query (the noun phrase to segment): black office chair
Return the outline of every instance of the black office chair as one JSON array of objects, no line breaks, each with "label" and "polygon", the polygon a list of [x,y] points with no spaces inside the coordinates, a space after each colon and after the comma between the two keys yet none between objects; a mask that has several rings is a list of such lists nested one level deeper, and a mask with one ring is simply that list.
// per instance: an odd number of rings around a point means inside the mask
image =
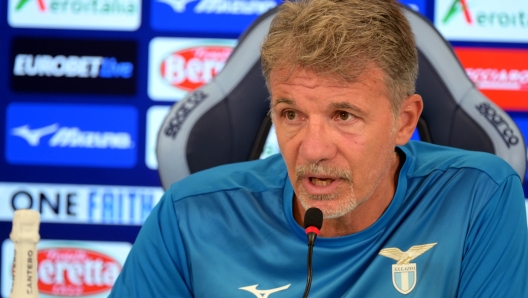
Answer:
[{"label": "black office chair", "polygon": [[[172,107],[159,132],[156,150],[161,181],[164,188],[192,173],[219,165],[255,159],[259,157],[271,123],[267,113],[269,109],[268,94],[261,71],[259,47],[278,8],[276,8],[259,17],[243,35],[221,73],[210,83],[193,92]],[[417,81],[417,93],[423,97],[424,109],[418,128],[422,140],[436,144],[496,154],[508,162],[524,180],[526,168],[526,146],[520,130],[507,114],[482,94],[469,79],[450,46],[428,20],[410,9],[404,8],[415,36],[419,55],[419,73]]]}]

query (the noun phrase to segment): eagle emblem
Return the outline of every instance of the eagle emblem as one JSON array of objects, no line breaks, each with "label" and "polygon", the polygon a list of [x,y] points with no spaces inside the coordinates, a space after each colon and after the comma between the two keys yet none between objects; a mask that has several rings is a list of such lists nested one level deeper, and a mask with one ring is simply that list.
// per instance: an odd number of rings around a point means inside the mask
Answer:
[{"label": "eagle emblem", "polygon": [[403,294],[408,294],[413,290],[417,282],[417,267],[415,263],[409,263],[414,259],[426,252],[436,245],[438,243],[426,244],[413,246],[407,251],[403,252],[398,248],[386,248],[381,250],[379,254],[385,257],[393,259],[397,261],[397,263],[392,265],[392,278],[393,284],[397,291]]}]

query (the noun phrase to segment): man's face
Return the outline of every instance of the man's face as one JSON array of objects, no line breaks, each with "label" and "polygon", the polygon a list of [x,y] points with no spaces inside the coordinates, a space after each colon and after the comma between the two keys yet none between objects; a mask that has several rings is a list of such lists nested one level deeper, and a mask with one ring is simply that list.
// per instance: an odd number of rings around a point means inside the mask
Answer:
[{"label": "man's face", "polygon": [[391,195],[386,193],[389,185],[394,182],[389,170],[397,160],[394,150],[396,130],[393,113],[381,70],[374,68],[368,68],[355,83],[343,83],[328,77],[321,77],[310,71],[297,68],[286,81],[288,70],[272,70],[270,77],[270,86],[272,97],[272,115],[276,129],[279,146],[287,166],[289,176],[297,198],[305,210],[311,207],[316,207],[322,210],[325,218],[338,218],[348,213],[372,197]]}]

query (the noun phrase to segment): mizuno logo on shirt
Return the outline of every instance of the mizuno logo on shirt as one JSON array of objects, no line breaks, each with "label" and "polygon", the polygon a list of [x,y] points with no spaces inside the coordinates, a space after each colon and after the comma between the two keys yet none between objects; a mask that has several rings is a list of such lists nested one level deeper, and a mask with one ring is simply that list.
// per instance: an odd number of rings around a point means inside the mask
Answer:
[{"label": "mizuno logo on shirt", "polygon": [[411,292],[416,285],[417,277],[417,268],[416,263],[409,263],[414,259],[423,254],[438,243],[427,244],[412,246],[407,252],[403,252],[398,248],[386,248],[381,250],[379,254],[388,258],[394,259],[398,263],[392,265],[392,278],[393,284],[397,291],[403,294],[407,294]]},{"label": "mizuno logo on shirt", "polygon": [[255,295],[256,297],[261,298],[268,298],[271,294],[288,289],[289,288],[291,284],[290,284],[280,287],[267,290],[257,290],[257,288],[258,284],[257,284],[249,286],[243,287],[238,288],[241,290],[244,290],[249,292]]}]

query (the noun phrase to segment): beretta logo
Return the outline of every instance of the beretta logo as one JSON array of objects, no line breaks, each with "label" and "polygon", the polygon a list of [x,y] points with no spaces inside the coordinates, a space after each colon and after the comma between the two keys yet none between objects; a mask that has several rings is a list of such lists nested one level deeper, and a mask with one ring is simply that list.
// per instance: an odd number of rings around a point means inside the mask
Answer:
[{"label": "beretta logo", "polygon": [[126,95],[133,95],[136,91],[136,74],[137,44],[133,41],[114,41],[62,39],[14,38],[12,45],[11,86],[14,91],[27,92],[80,93]]},{"label": "beretta logo", "polygon": [[525,0],[510,0],[506,1],[488,0],[437,0],[435,3],[435,25],[446,38],[451,40],[472,41],[511,42],[528,42],[528,7]]},{"label": "beretta logo", "polygon": [[[151,26],[157,30],[204,34],[219,33],[226,35],[238,36],[259,16],[282,2],[277,0],[151,0]],[[173,20],[177,18],[177,23]]]},{"label": "beretta logo", "polygon": [[35,164],[69,166],[106,167],[128,168],[134,166],[136,161],[137,125],[137,112],[133,106],[78,105],[52,104],[11,103],[7,108],[6,141],[6,160],[13,164]]},{"label": "beretta logo", "polygon": [[156,38],[151,41],[149,57],[149,80],[148,93],[152,100],[163,100],[176,101],[181,99],[190,91],[192,91],[209,82],[216,75],[220,72],[231,53],[236,42],[232,40],[207,39],[203,40],[199,39],[169,38]]},{"label": "beretta logo", "polygon": [[207,83],[220,72],[232,51],[232,47],[208,46],[202,46],[200,47],[190,48],[172,53],[163,59],[160,66],[160,74],[170,85],[187,91],[191,91]]},{"label": "beretta logo", "polygon": [[[43,239],[37,245],[38,279],[38,287],[41,297],[81,297],[98,298],[107,297],[119,274],[131,248],[131,244],[127,242],[105,241],[72,241]],[[12,283],[12,271],[14,252],[13,242],[9,239],[5,239],[1,244],[1,297],[9,297]]]},{"label": "beretta logo", "polygon": [[141,0],[9,0],[8,22],[11,27],[36,28],[79,29],[114,30],[132,31],[139,28],[141,20]]},{"label": "beretta logo", "polygon": [[38,288],[40,293],[44,294],[64,297],[79,296],[86,296],[108,291],[111,289],[120,272],[122,267],[116,260],[109,256],[95,251],[79,248],[59,248],[61,247],[38,250]]}]

